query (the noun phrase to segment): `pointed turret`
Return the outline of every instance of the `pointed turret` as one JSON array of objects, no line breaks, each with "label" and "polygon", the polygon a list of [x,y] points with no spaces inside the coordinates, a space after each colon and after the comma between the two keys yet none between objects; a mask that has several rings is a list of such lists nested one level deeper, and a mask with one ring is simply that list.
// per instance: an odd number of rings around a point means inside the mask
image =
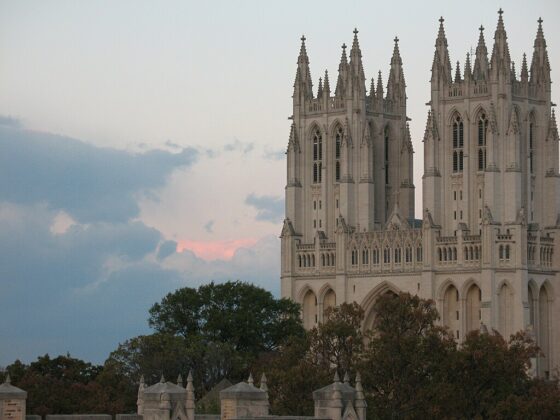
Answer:
[{"label": "pointed turret", "polygon": [[526,83],[528,82],[529,78],[528,74],[528,70],[526,54],[524,52],[523,57],[521,71],[520,78],[521,82]]},{"label": "pointed turret", "polygon": [[353,32],[354,34],[353,42],[350,54],[350,67],[352,70],[352,74],[353,86],[357,93],[363,93],[365,96],[365,78],[362,60],[362,56],[361,51],[359,45],[358,36],[358,30],[355,28]]},{"label": "pointed turret", "polygon": [[369,95],[372,99],[375,98],[375,79],[373,78],[371,78],[370,88],[369,93]]},{"label": "pointed turret", "polygon": [[320,76],[319,81],[317,96],[317,99],[321,99],[323,96],[323,88],[322,79]]},{"label": "pointed turret", "polygon": [[530,84],[542,84],[547,85],[548,91],[550,88],[549,84],[550,82],[550,65],[544,36],[542,26],[543,19],[539,17],[538,24],[538,29],[535,41],[534,42],[534,49],[530,71]]},{"label": "pointed turret", "polygon": [[464,68],[464,80],[469,80],[472,78],[472,74],[470,58],[470,54],[468,52],[466,55],[465,67]]},{"label": "pointed turret", "polygon": [[441,79],[444,83],[448,83],[452,82],[451,70],[451,66],[449,57],[448,46],[443,23],[445,19],[441,16],[439,20],[440,24],[438,34],[435,45],[435,50],[432,68],[432,83],[436,83]]},{"label": "pointed turret", "polygon": [[509,79],[511,67],[511,61],[507,39],[507,35],[505,29],[502,15],[504,11],[500,8],[498,12],[499,16],[497,26],[494,37],[494,42],[490,64],[492,75],[496,79],[503,75],[503,76],[507,82]]},{"label": "pointed turret", "polygon": [[479,29],[480,33],[478,43],[475,54],[475,58],[473,72],[473,76],[474,80],[488,80],[488,55],[483,32],[485,28],[481,25]]},{"label": "pointed turret", "polygon": [[380,70],[379,69],[378,75],[376,93],[376,97],[378,100],[382,100],[384,97],[383,85],[382,78],[382,74]]},{"label": "pointed turret", "polygon": [[342,53],[338,71],[338,76],[337,83],[335,89],[335,96],[339,97],[343,97],[345,93],[348,71],[348,67],[349,67],[347,59],[346,50],[346,45],[344,42],[342,45]]},{"label": "pointed turret", "polygon": [[261,376],[260,383],[260,389],[266,392],[268,391],[267,380],[265,373],[263,372]]},{"label": "pointed turret", "polygon": [[387,88],[387,98],[388,98],[394,101],[402,100],[406,99],[405,89],[406,87],[402,65],[402,61],[398,45],[399,40],[397,36],[394,39],[394,48],[391,60],[391,65]]},{"label": "pointed turret", "polygon": [[307,54],[305,42],[306,38],[303,35],[301,38],[301,45],[297,63],[298,64],[294,86],[294,99],[300,98],[304,100],[307,99],[313,98],[312,83],[310,72],[309,61]]},{"label": "pointed turret", "polygon": [[458,60],[456,63],[455,79],[454,81],[455,83],[459,83],[461,82],[461,78],[460,63]]},{"label": "pointed turret", "polygon": [[328,70],[325,70],[324,80],[323,93],[327,98],[329,98],[331,93],[329,80],[328,75]]}]

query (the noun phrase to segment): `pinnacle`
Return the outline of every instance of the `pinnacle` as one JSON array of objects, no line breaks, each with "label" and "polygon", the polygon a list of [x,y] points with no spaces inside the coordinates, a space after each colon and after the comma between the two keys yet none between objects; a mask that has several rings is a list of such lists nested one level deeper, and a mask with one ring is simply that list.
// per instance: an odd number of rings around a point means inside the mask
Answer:
[{"label": "pinnacle", "polygon": [[350,380],[350,377],[347,371],[346,371],[344,375],[343,381],[345,384],[349,384]]},{"label": "pinnacle", "polygon": [[347,47],[345,43],[343,43],[342,46],[342,50],[341,63],[339,64],[347,64],[347,60],[346,49]]},{"label": "pinnacle", "polygon": [[393,55],[391,60],[391,64],[397,63],[401,65],[402,65],[402,60],[400,56],[400,53],[398,45],[399,40],[398,37],[395,36],[394,41],[394,46]]},{"label": "pinnacle", "polygon": [[247,381],[249,385],[253,385],[254,381],[252,375],[252,374],[251,372]]},{"label": "pinnacle", "polygon": [[383,98],[383,88],[382,75],[380,70],[379,69],[378,76],[377,85],[376,89],[376,93],[378,98]]},{"label": "pinnacle", "polygon": [[6,375],[4,383],[9,384],[11,383],[11,378],[9,373],[6,374],[8,375]]},{"label": "pinnacle", "polygon": [[177,380],[177,385],[178,385],[182,387],[183,383],[182,375],[180,374],[179,373]]},{"label": "pinnacle", "polygon": [[260,383],[260,389],[266,392],[267,390],[268,392],[267,379],[265,373],[263,372],[261,376]]},{"label": "pinnacle", "polygon": [[375,96],[375,79],[373,78],[371,78],[370,91],[370,96],[373,97]]},{"label": "pinnacle", "polygon": [[193,381],[192,370],[190,370],[187,377],[187,382],[191,382]]},{"label": "pinnacle", "polygon": [[516,75],[515,62],[512,61],[511,71],[512,79],[515,80],[516,80],[517,76]]},{"label": "pinnacle", "polygon": [[457,61],[456,66],[455,79],[455,83],[457,83],[461,81],[461,74],[460,67],[460,63],[461,62]]},{"label": "pinnacle", "polygon": [[162,374],[160,379],[160,383],[165,383],[165,379],[163,373]]},{"label": "pinnacle", "polygon": [[339,374],[338,376],[338,371],[335,371],[334,377],[333,380],[334,383],[339,383],[340,381]]},{"label": "pinnacle", "polygon": [[328,75],[328,71],[326,70],[325,70],[324,81],[324,86],[323,88],[327,95],[330,95],[330,87]]}]

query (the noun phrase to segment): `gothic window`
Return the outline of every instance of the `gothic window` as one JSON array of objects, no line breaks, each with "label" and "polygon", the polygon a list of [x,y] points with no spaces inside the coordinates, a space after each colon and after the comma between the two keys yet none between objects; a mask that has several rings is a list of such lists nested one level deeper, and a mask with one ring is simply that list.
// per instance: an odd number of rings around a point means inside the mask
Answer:
[{"label": "gothic window", "polygon": [[478,170],[481,171],[485,169],[486,165],[486,143],[487,137],[488,121],[485,114],[481,114],[478,123]]},{"label": "gothic window", "polygon": [[341,171],[341,162],[340,164],[341,152],[343,134],[342,127],[339,127],[337,130],[335,140],[335,179],[336,181],[340,181]]},{"label": "gothic window", "polygon": [[529,127],[529,160],[530,174],[534,173],[534,126],[533,122],[530,122]]},{"label": "gothic window", "polygon": [[420,246],[419,245],[416,249],[416,260],[417,262],[421,262],[422,260],[422,247]]},{"label": "gothic window", "polygon": [[401,250],[400,248],[396,248],[394,251],[394,259],[395,263],[400,263],[401,261]]},{"label": "gothic window", "polygon": [[464,126],[460,116],[458,116],[454,119],[453,126],[453,172],[457,173],[463,171],[463,162],[464,154],[463,150],[464,142]]},{"label": "gothic window", "polygon": [[322,173],[322,136],[318,128],[313,135],[313,183],[321,183]]},{"label": "gothic window", "polygon": [[353,265],[357,265],[358,263],[358,252],[355,248],[351,253],[351,264]]},{"label": "gothic window", "polygon": [[389,130],[388,126],[386,126],[384,132],[384,157],[385,179],[385,184],[389,186],[389,134]]},{"label": "gothic window", "polygon": [[390,263],[391,256],[390,255],[390,250],[388,247],[384,249],[384,263],[386,264]]},{"label": "gothic window", "polygon": [[379,264],[379,250],[376,248],[374,248],[373,251],[373,263],[374,265]]},{"label": "gothic window", "polygon": [[369,264],[369,251],[368,249],[364,249],[362,252],[362,264],[367,265]]}]

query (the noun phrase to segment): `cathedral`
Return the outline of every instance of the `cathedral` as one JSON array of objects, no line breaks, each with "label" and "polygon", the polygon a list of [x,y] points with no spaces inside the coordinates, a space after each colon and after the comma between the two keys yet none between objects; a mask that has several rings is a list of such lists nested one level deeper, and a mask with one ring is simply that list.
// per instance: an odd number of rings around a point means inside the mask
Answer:
[{"label": "cathedral", "polygon": [[511,58],[501,9],[489,58],[483,26],[479,29],[477,49],[452,71],[443,19],[440,18],[431,73],[431,96],[423,141],[422,220],[415,219],[415,187],[413,181],[413,148],[408,124],[405,77],[396,37],[386,88],[380,72],[367,89],[357,29],[350,50],[344,44],[333,91],[326,70],[314,92],[304,36],[301,41],[294,86],[292,122],[287,150],[286,214],[281,235],[281,294],[301,304],[304,325],[309,328],[322,321],[326,308],[345,302],[358,302],[365,310],[364,330],[374,325],[374,302],[383,293],[408,292],[434,301],[444,323],[460,342],[469,331],[483,327],[500,332],[505,337],[522,329],[532,333],[543,352],[536,362],[537,375],[547,378],[560,366],[560,329],[554,320],[560,317],[560,260],[554,244],[560,239],[560,202],[559,139],[551,96],[551,73],[542,22],[539,18],[530,64],[524,54],[519,75]]}]

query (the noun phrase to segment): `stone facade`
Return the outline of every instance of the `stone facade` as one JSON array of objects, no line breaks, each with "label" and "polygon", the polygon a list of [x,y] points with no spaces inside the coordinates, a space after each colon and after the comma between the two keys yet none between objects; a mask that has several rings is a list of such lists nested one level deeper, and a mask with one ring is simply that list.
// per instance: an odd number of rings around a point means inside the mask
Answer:
[{"label": "stone facade", "polygon": [[521,329],[531,328],[545,355],[537,360],[537,373],[544,377],[560,365],[560,331],[553,321],[560,315],[559,255],[555,250],[559,230],[560,190],[558,134],[551,96],[550,64],[540,18],[530,67],[524,54],[519,77],[511,60],[503,16],[500,9],[490,60],[481,26],[475,56],[467,55],[462,72],[458,62],[453,77],[442,17],[437,35],[431,78],[431,96],[424,139],[423,219],[415,221],[412,148],[406,111],[406,87],[397,37],[385,93],[380,74],[367,91],[356,29],[349,61],[344,44],[335,91],[331,93],[328,72],[319,82],[316,97],[313,91],[305,42],[303,36],[294,86],[292,123],[287,152],[286,217],[282,231],[281,272],[281,294],[302,304],[302,318],[307,329],[322,321],[326,308],[344,302],[359,302],[366,311],[364,329],[372,326],[375,316],[372,307],[380,293],[406,291],[435,301],[444,322],[459,340],[482,323],[506,336]]},{"label": "stone facade", "polygon": [[27,392],[11,385],[10,376],[8,373],[4,383],[0,385],[0,420],[24,420],[26,415],[26,406]]}]

